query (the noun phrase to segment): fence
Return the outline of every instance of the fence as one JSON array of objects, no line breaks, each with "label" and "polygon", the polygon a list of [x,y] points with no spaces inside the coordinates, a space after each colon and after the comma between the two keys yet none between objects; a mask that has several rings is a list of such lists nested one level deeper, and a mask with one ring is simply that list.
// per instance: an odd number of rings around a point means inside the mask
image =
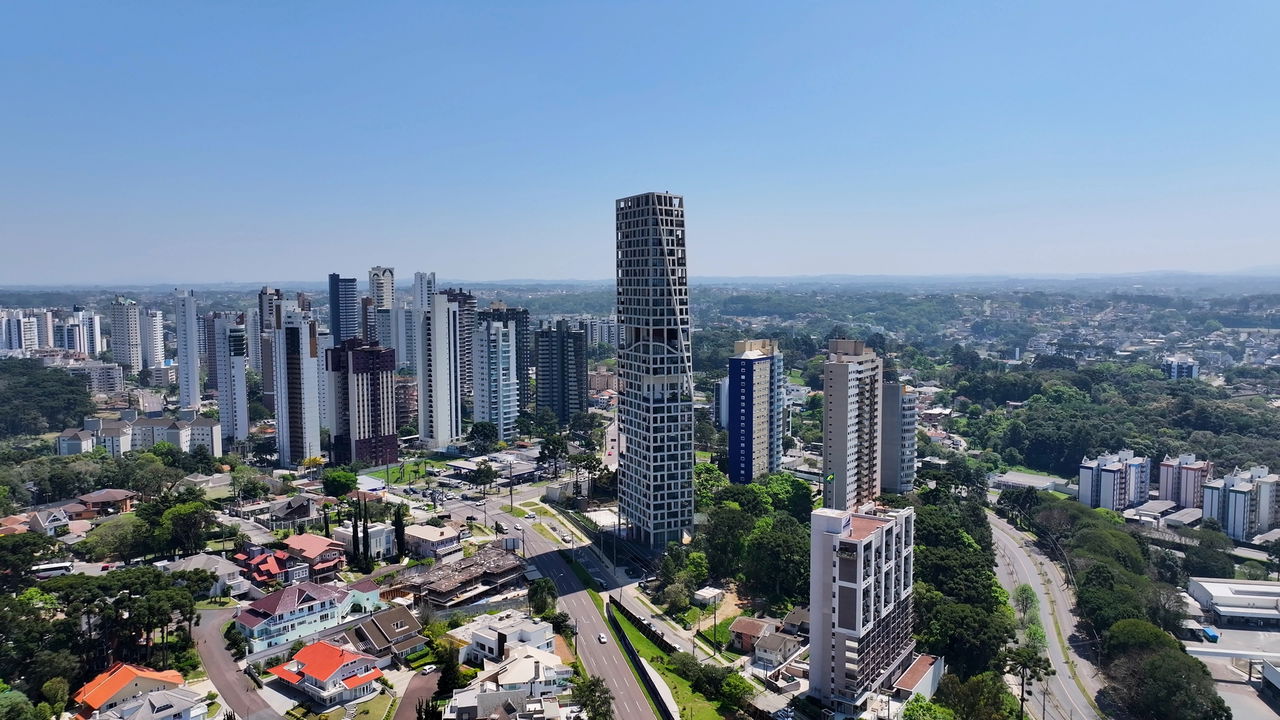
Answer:
[{"label": "fence", "polygon": [[622,606],[615,603],[611,596],[606,605],[606,618],[622,646],[629,660],[635,668],[646,691],[654,701],[660,720],[679,720],[667,705],[657,685],[628,636],[618,621],[615,612],[621,611],[638,628],[661,648],[671,646],[662,638],[653,638],[646,631],[644,625],[634,622],[634,616]]}]

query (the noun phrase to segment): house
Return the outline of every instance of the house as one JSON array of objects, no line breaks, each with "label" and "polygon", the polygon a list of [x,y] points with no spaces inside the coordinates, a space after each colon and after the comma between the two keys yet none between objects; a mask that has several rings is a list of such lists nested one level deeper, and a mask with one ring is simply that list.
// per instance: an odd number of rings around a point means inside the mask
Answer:
[{"label": "house", "polygon": [[375,657],[323,641],[304,646],[292,659],[280,665],[269,669],[270,673],[294,688],[306,694],[322,706],[327,707],[352,701],[378,691],[375,681],[382,676],[382,671],[375,666]]},{"label": "house", "polygon": [[500,662],[487,661],[473,683],[466,688],[454,691],[443,713],[444,720],[477,720],[491,717],[493,713],[509,703],[523,702],[536,697],[561,695],[569,690],[573,671],[561,661],[557,655],[525,646],[516,646],[509,649],[507,657]]},{"label": "house", "polygon": [[808,637],[810,629],[809,611],[807,607],[795,607],[784,616],[783,623],[782,632],[794,635]]},{"label": "house", "polygon": [[302,527],[323,523],[321,511],[323,499],[319,496],[308,493],[301,493],[269,504],[264,515],[255,518],[255,522],[271,530],[286,529],[298,529]]},{"label": "house", "polygon": [[201,570],[213,574],[215,578],[214,583],[208,593],[209,597],[220,597],[224,595],[237,596],[248,592],[249,584],[241,575],[241,567],[224,558],[206,553],[200,553],[179,560],[157,562],[156,566],[166,572]]},{"label": "house", "polygon": [[78,502],[72,502],[59,507],[61,508],[73,522],[80,520],[88,521],[94,519],[98,513],[90,507]]},{"label": "house", "polygon": [[203,720],[207,717],[208,703],[205,696],[186,687],[179,687],[173,689],[159,690],[133,697],[110,710],[99,714],[99,720]]},{"label": "house", "polygon": [[0,519],[0,535],[22,534],[29,531],[30,527],[30,516],[26,513],[7,516]]},{"label": "house", "polygon": [[92,452],[96,443],[93,433],[82,429],[68,428],[61,432],[57,439],[57,455],[64,456],[82,454]]},{"label": "house", "polygon": [[722,601],[724,595],[724,591],[720,589],[708,586],[697,590],[693,595],[693,603],[702,606],[709,606],[717,604]]},{"label": "house", "polygon": [[61,507],[44,510],[39,510],[30,514],[28,525],[30,531],[43,534],[51,537],[55,537],[67,532],[71,519]]},{"label": "house", "polygon": [[752,652],[756,643],[762,638],[777,631],[781,626],[781,622],[771,618],[755,618],[744,615],[734,619],[729,628],[732,638],[731,644],[734,649],[744,654]]},{"label": "house", "polygon": [[[362,529],[361,538],[362,545],[367,539],[371,555],[375,560],[396,555],[394,527],[387,523],[375,522],[368,525],[367,534]],[[346,551],[351,551],[353,547],[353,536],[350,519],[333,530],[334,540],[341,542]]]},{"label": "house", "polygon": [[378,659],[378,666],[383,667],[389,664],[392,658],[399,660],[424,648],[427,640],[421,635],[422,625],[410,609],[401,605],[397,605],[375,613],[356,625],[344,631],[344,640],[353,647]]},{"label": "house", "polygon": [[116,662],[77,691],[72,699],[81,707],[76,718],[89,718],[93,713],[110,710],[137,696],[161,690],[172,690],[183,685],[183,677],[177,670],[157,671],[145,667]]},{"label": "house", "polygon": [[376,584],[372,590],[360,584],[343,588],[319,585],[313,582],[303,582],[266,595],[238,612],[234,619],[237,629],[247,638],[250,654],[281,645],[288,645],[300,638],[332,628],[352,618],[354,614],[373,611],[381,607]]},{"label": "house", "polygon": [[482,547],[472,557],[433,566],[427,572],[407,578],[397,587],[399,591],[412,592],[419,602],[426,602],[438,607],[452,607],[524,581],[525,562],[511,551],[490,544]]},{"label": "house", "polygon": [[546,652],[554,652],[554,632],[551,625],[544,621],[530,618],[527,614],[516,611],[506,611],[496,615],[481,615],[469,622],[446,633],[449,638],[462,647],[459,654],[460,661],[478,665],[487,660],[498,660],[505,656],[509,647],[524,645]]},{"label": "house", "polygon": [[781,632],[774,632],[761,637],[754,643],[753,656],[756,661],[768,668],[774,668],[784,663],[796,653],[804,645],[798,636]]},{"label": "house", "polygon": [[315,534],[304,533],[297,535],[292,535],[284,540],[288,554],[306,563],[310,569],[310,579],[315,582],[322,582],[334,579],[345,563],[345,555],[342,545],[339,541]]},{"label": "house", "polygon": [[310,575],[310,566],[282,550],[269,550],[259,545],[248,545],[243,551],[232,556],[242,569],[242,575],[255,585],[266,585],[276,583],[286,586],[307,580]]},{"label": "house", "polygon": [[99,516],[131,512],[137,493],[130,490],[109,488],[98,490],[82,495],[77,498],[84,506],[93,512],[94,516]]},{"label": "house", "polygon": [[940,684],[940,680],[945,671],[945,666],[943,658],[925,654],[916,655],[912,662],[894,682],[893,687],[895,696],[903,700],[908,700],[916,694],[922,695],[927,699],[932,698]]},{"label": "house", "polygon": [[405,528],[405,542],[408,550],[419,557],[439,560],[448,555],[461,551],[460,535],[458,531],[450,527],[438,527],[430,525],[414,525]]}]

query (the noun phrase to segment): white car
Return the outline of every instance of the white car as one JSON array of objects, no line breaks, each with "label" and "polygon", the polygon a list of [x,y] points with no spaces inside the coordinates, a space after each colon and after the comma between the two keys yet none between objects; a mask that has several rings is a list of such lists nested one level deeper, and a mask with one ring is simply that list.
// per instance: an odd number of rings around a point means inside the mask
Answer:
[{"label": "white car", "polygon": [[436,671],[438,669],[437,665],[429,664],[423,667],[420,672],[421,675],[428,675]]},{"label": "white car", "polygon": [[478,508],[482,508],[485,506],[485,502],[483,500],[479,500],[474,502],[474,506]]},{"label": "white car", "polygon": [[523,517],[524,519],[529,520],[533,520],[537,517],[535,513],[531,512],[527,512]]},{"label": "white car", "polygon": [[604,633],[600,633],[597,639],[600,644],[607,644],[607,638]]}]

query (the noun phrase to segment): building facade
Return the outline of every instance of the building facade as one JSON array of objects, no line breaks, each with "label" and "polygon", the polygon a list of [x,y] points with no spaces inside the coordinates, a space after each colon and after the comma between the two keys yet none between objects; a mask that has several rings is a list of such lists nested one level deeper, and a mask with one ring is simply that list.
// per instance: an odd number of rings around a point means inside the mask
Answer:
[{"label": "building facade", "polygon": [[881,421],[882,361],[861,341],[832,339],[824,366],[823,443],[823,507],[838,510],[848,510],[865,505],[880,494]]},{"label": "building facade", "polygon": [[1079,468],[1079,502],[1094,508],[1103,508],[1119,511],[1137,504],[1145,503],[1149,499],[1150,479],[1150,461],[1144,457],[1135,457],[1133,451],[1125,449],[1115,454],[1083,459]]},{"label": "building facade", "polygon": [[176,326],[179,396],[179,406],[187,408],[199,408],[201,392],[200,381],[200,355],[199,338],[201,331],[197,310],[196,298],[192,290],[175,290],[176,304],[175,322]]},{"label": "building facade", "polygon": [[320,424],[318,379],[319,369],[319,350],[316,324],[309,314],[293,308],[283,310],[273,341],[273,361],[277,430],[278,462],[281,468],[295,467],[307,458],[320,455]]},{"label": "building facade", "polygon": [[361,335],[361,310],[356,278],[344,278],[335,273],[328,275],[329,295],[329,329],[337,343]]},{"label": "building facade", "polygon": [[616,200],[617,314],[623,330],[617,365],[620,379],[618,473],[619,509],[632,539],[658,548],[681,540],[692,527],[694,457],[691,352],[684,198],[666,193],[647,193]]},{"label": "building facade", "polygon": [[376,309],[389,309],[395,307],[395,287],[394,268],[375,266],[369,270],[369,294],[373,300],[373,304]]},{"label": "building facade", "polygon": [[461,289],[449,288],[441,291],[457,309],[458,340],[456,346],[456,366],[458,373],[458,386],[462,398],[474,398],[474,382],[473,373],[474,369],[473,348],[474,334],[478,324],[477,302],[474,295]]},{"label": "building facade", "polygon": [[896,381],[883,380],[882,391],[881,492],[906,493],[913,489],[916,475],[917,413],[918,396],[911,388]]},{"label": "building facade", "polygon": [[912,634],[914,510],[910,508],[883,512],[859,512],[821,508],[811,515],[810,638],[810,696],[837,712],[855,716],[865,709],[866,693],[887,685],[911,660],[915,643]]},{"label": "building facade", "polygon": [[242,315],[238,317],[223,314],[213,320],[214,336],[213,358],[215,374],[217,378],[219,417],[224,435],[233,442],[239,442],[248,438],[249,430],[248,397],[247,390],[248,354],[247,334]]},{"label": "building facade", "polygon": [[108,318],[111,329],[109,346],[112,359],[125,369],[126,374],[135,374],[142,369],[141,326],[140,309],[135,301],[118,296],[109,306]]},{"label": "building facade", "polygon": [[567,320],[557,320],[553,328],[545,328],[535,332],[536,379],[537,409],[547,408],[553,411],[561,424],[567,424],[573,415],[587,411],[589,407],[587,378],[586,335],[583,331],[571,329]]},{"label": "building facade", "polygon": [[1199,363],[1189,355],[1182,352],[1165,358],[1162,363],[1162,370],[1167,378],[1172,380],[1185,379],[1197,379],[1199,372]]},{"label": "building facade", "polygon": [[398,438],[396,422],[395,383],[396,357],[393,349],[367,343],[357,338],[344,341],[341,345],[327,350],[328,376],[334,411],[332,434],[332,454],[334,462],[344,465],[359,461],[373,467],[393,463],[398,460]]},{"label": "building facade", "polygon": [[532,375],[535,365],[533,339],[533,327],[528,309],[518,307],[511,307],[499,301],[494,301],[486,308],[478,311],[477,322],[494,321],[492,322],[514,323],[516,348],[516,367],[520,409],[531,409],[535,401]]},{"label": "building facade", "polygon": [[1245,470],[1238,469],[1222,478],[1206,482],[1202,487],[1204,519],[1216,519],[1221,525],[1224,533],[1236,541],[1250,542],[1255,535],[1269,531],[1280,525],[1280,476],[1270,472],[1266,466],[1255,466]]},{"label": "building facade", "polygon": [[421,441],[427,448],[437,450],[446,448],[461,435],[461,397],[458,368],[458,306],[441,293],[430,297],[430,309],[419,317],[416,324],[420,329],[419,336],[419,433]]},{"label": "building facade", "polygon": [[1207,460],[1197,460],[1195,454],[1184,454],[1174,458],[1168,455],[1160,462],[1158,481],[1159,499],[1170,500],[1185,508],[1198,508],[1203,506],[1203,485],[1213,478],[1214,464]]},{"label": "building facade", "polygon": [[514,440],[516,436],[516,421],[519,414],[518,391],[515,362],[516,356],[514,323],[486,321],[476,326],[472,341],[474,421],[479,422],[490,422],[497,428],[499,438],[504,441]]},{"label": "building facade", "polygon": [[734,355],[729,358],[728,384],[719,398],[724,411],[723,420],[728,436],[728,477],[734,483],[748,483],[758,477],[776,472],[781,468],[783,423],[785,397],[783,387],[784,379],[782,354],[772,340],[748,340],[735,342]]},{"label": "building facade", "polygon": [[142,369],[150,369],[163,365],[165,357],[164,326],[164,315],[162,311],[151,310],[140,313],[140,334],[142,345]]}]

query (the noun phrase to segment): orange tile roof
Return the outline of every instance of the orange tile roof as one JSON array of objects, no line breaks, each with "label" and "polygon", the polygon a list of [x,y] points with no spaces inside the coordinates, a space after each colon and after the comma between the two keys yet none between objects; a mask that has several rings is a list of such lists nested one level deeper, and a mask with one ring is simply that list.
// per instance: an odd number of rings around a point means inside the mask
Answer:
[{"label": "orange tile roof", "polygon": [[82,687],[74,696],[74,700],[94,711],[110,700],[131,683],[139,679],[149,679],[171,684],[175,687],[183,685],[183,676],[177,670],[159,671],[144,667],[117,662]]},{"label": "orange tile roof", "polygon": [[383,675],[382,671],[375,667],[369,672],[363,675],[358,675],[349,677],[343,680],[344,685],[349,689],[357,687],[371,681],[375,680]]},{"label": "orange tile roof", "polygon": [[300,665],[299,672],[321,681],[326,681],[341,668],[351,662],[362,659],[375,660],[371,656],[343,648],[325,641],[320,641],[307,646],[300,650],[292,659]]},{"label": "orange tile roof", "polygon": [[324,552],[335,549],[341,549],[342,545],[339,541],[310,533],[306,533],[299,535],[292,535],[283,541],[289,548],[305,558],[313,560],[320,557]]}]

